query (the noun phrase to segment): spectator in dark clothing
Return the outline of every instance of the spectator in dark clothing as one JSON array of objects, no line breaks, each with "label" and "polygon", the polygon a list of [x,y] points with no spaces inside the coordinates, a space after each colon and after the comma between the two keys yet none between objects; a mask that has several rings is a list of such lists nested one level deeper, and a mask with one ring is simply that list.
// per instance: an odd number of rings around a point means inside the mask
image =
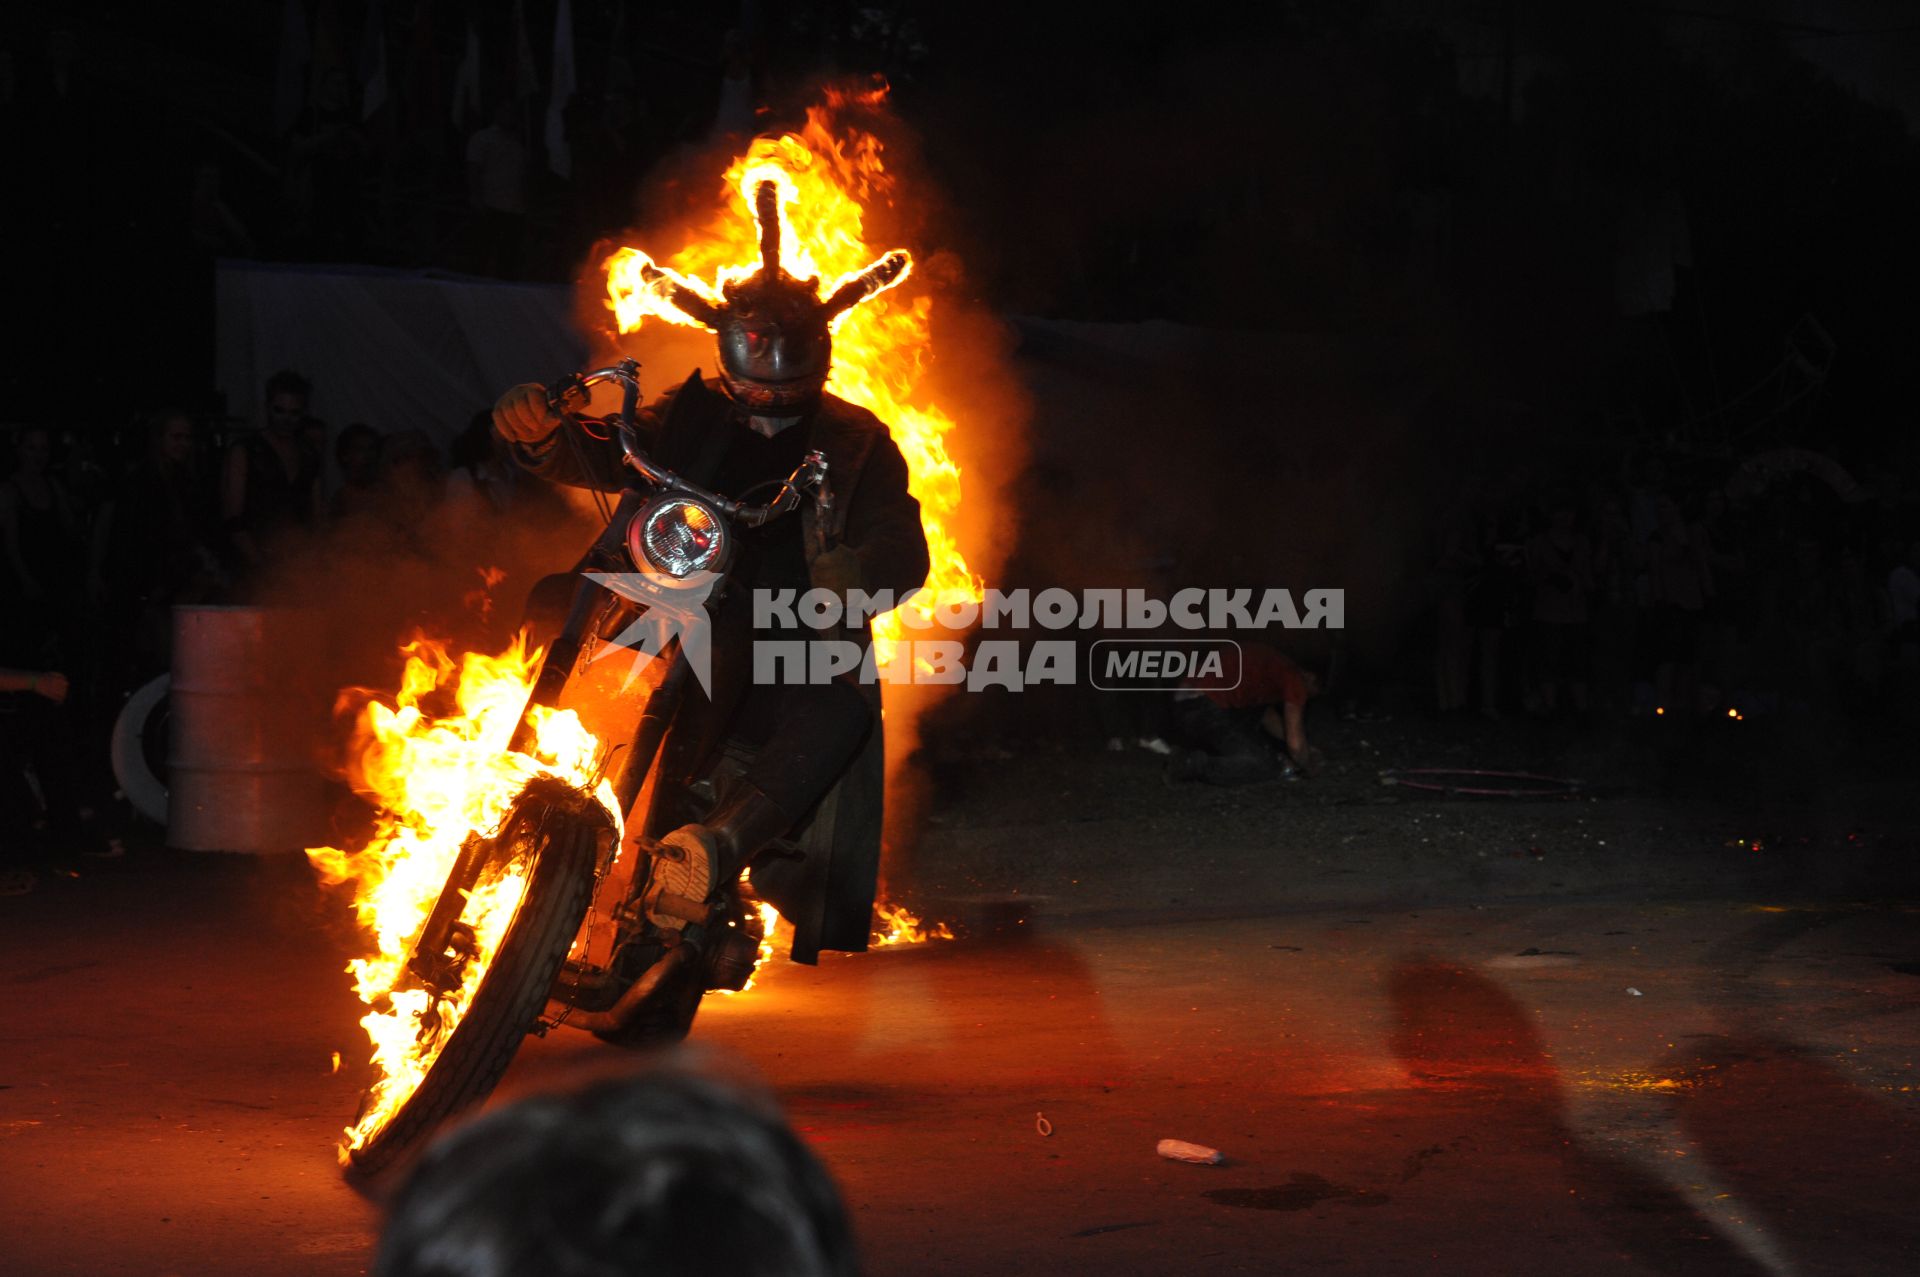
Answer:
[{"label": "spectator in dark clothing", "polygon": [[467,149],[469,201],[478,218],[478,272],[504,278],[515,278],[519,272],[527,226],[527,181],[528,157],[518,104],[512,97],[502,96],[495,105],[490,123],[470,137]]},{"label": "spectator in dark clothing", "polygon": [[236,564],[243,573],[256,577],[273,552],[274,544],[298,528],[312,527],[318,520],[320,456],[311,444],[312,420],[307,414],[311,385],[297,372],[286,369],[273,375],[266,384],[267,424],[264,430],[241,438],[229,448],[223,473],[222,514]]},{"label": "spectator in dark clothing", "polygon": [[[1305,738],[1304,713],[1306,703],[1318,690],[1317,679],[1273,647],[1257,641],[1242,642],[1237,683],[1228,669],[1219,676],[1194,678],[1173,694],[1172,715],[1177,736],[1187,747],[1168,762],[1168,778],[1178,781],[1196,780],[1227,787],[1283,777],[1290,780],[1318,763]],[[1274,744],[1284,742],[1287,758],[1277,756]]]},{"label": "spectator in dark clothing", "polygon": [[379,505],[395,536],[398,548],[420,556],[428,553],[426,526],[445,496],[446,481],[438,449],[423,430],[397,432],[386,439],[383,450]]},{"label": "spectator in dark clothing", "polygon": [[619,1273],[683,1277],[722,1272],[742,1277],[854,1277],[859,1268],[845,1208],[822,1166],[770,1107],[707,1077],[675,1072],[599,1084],[575,1095],[537,1096],[485,1115],[432,1148],[395,1197],[372,1271],[378,1277],[512,1277],[535,1272],[555,1277],[603,1277]]},{"label": "spectator in dark clothing", "polygon": [[341,481],[330,502],[329,513],[336,520],[377,512],[380,502],[379,484],[381,472],[383,438],[380,432],[360,421],[345,426],[335,441],[334,454]]},{"label": "spectator in dark clothing", "polygon": [[329,260],[357,260],[365,247],[363,211],[370,145],[359,121],[357,85],[346,71],[334,68],[323,77],[309,122],[291,141],[286,168],[286,199],[295,220],[294,241],[304,252]]},{"label": "spectator in dark clothing", "polygon": [[1571,500],[1556,503],[1546,528],[1528,541],[1526,558],[1533,591],[1532,606],[1534,652],[1533,709],[1548,716],[1560,709],[1563,690],[1574,711],[1586,713],[1590,655],[1589,602],[1595,575],[1595,558],[1588,538],[1579,529]]},{"label": "spectator in dark clothing", "polygon": [[0,896],[26,894],[36,885],[33,865],[57,851],[70,853],[80,840],[82,813],[79,798],[77,755],[70,719],[63,707],[69,691],[67,676],[55,671],[0,669]]},{"label": "spectator in dark clothing", "polygon": [[639,223],[639,175],[645,173],[660,151],[657,122],[644,100],[625,87],[609,87],[589,146],[578,148],[577,160],[582,169],[579,187],[589,195],[582,203],[582,213],[590,219],[588,238]]},{"label": "spectator in dark clothing", "polygon": [[465,430],[455,438],[450,451],[451,470],[447,477],[447,499],[465,519],[512,513],[517,526],[548,526],[566,514],[566,505],[551,486],[535,480],[513,458],[505,442],[493,430],[490,410],[476,413]]},{"label": "spectator in dark clothing", "polygon": [[212,493],[197,465],[194,421],[185,413],[162,413],[149,428],[145,456],[124,475],[101,510],[94,527],[91,591],[97,603],[131,619],[132,638],[119,679],[127,686],[169,666],[171,608],[177,603],[203,602],[215,594],[221,579],[215,547],[217,521]]},{"label": "spectator in dark clothing", "polygon": [[78,551],[78,521],[73,501],[64,485],[51,473],[52,439],[46,428],[34,427],[22,431],[16,439],[13,471],[0,484],[0,549],[4,549],[7,623],[0,640],[5,649],[0,659],[32,664],[55,659],[63,642],[73,637],[66,632],[77,610],[83,560]]},{"label": "spectator in dark clothing", "polygon": [[1490,515],[1483,521],[1477,556],[1477,570],[1466,596],[1466,619],[1478,645],[1478,690],[1481,714],[1488,719],[1500,718],[1508,637],[1514,625],[1524,585],[1524,548],[1517,517]]}]

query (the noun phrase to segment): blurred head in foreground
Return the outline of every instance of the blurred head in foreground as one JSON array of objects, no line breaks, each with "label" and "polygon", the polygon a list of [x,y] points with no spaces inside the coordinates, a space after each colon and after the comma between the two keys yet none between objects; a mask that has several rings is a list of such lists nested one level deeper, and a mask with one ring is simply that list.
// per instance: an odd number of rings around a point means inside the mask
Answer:
[{"label": "blurred head in foreground", "polygon": [[433,1146],[395,1197],[373,1270],[375,1277],[614,1277],[631,1273],[676,1277],[724,1272],[733,1277],[850,1277],[858,1272],[850,1229],[836,1190],[821,1165],[769,1106],[730,1086],[677,1072],[657,1072],[564,1094],[530,1097],[467,1124]]}]

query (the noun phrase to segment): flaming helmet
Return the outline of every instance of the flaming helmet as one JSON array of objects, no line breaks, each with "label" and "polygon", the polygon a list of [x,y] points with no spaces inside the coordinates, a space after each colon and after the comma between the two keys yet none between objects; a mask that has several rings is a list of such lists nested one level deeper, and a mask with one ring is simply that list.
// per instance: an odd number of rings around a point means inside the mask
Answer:
[{"label": "flaming helmet", "polygon": [[781,265],[781,224],[776,183],[762,180],[755,192],[754,213],[759,232],[760,264],[755,273],[723,282],[718,300],[690,287],[680,279],[649,264],[641,272],[648,285],[662,289],[675,307],[717,334],[721,374],[729,398],[754,416],[801,416],[815,405],[830,374],[832,322],[842,313],[900,280],[911,265],[908,253],[896,249],[843,282],[824,300],[819,297],[819,279],[791,277]]}]

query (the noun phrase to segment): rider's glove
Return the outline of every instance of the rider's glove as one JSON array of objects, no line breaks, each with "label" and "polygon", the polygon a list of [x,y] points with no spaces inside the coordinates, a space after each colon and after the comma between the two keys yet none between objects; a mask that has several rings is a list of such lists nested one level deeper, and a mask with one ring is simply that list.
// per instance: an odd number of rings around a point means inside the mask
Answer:
[{"label": "rider's glove", "polygon": [[505,440],[532,447],[545,442],[557,428],[561,419],[549,404],[546,390],[540,384],[529,383],[513,387],[503,394],[493,409],[494,430]]}]

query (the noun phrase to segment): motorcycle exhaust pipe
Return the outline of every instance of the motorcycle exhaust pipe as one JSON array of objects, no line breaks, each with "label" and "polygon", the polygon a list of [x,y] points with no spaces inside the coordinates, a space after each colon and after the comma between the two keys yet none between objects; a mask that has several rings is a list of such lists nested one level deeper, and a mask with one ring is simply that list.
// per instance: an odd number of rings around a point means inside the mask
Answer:
[{"label": "motorcycle exhaust pipe", "polygon": [[692,958],[695,946],[683,943],[670,950],[651,966],[620,998],[613,1006],[603,1011],[583,1011],[565,1007],[553,1009],[553,1017],[562,1024],[592,1032],[608,1033],[620,1030],[637,1014],[652,995],[668,977],[674,974]]}]

